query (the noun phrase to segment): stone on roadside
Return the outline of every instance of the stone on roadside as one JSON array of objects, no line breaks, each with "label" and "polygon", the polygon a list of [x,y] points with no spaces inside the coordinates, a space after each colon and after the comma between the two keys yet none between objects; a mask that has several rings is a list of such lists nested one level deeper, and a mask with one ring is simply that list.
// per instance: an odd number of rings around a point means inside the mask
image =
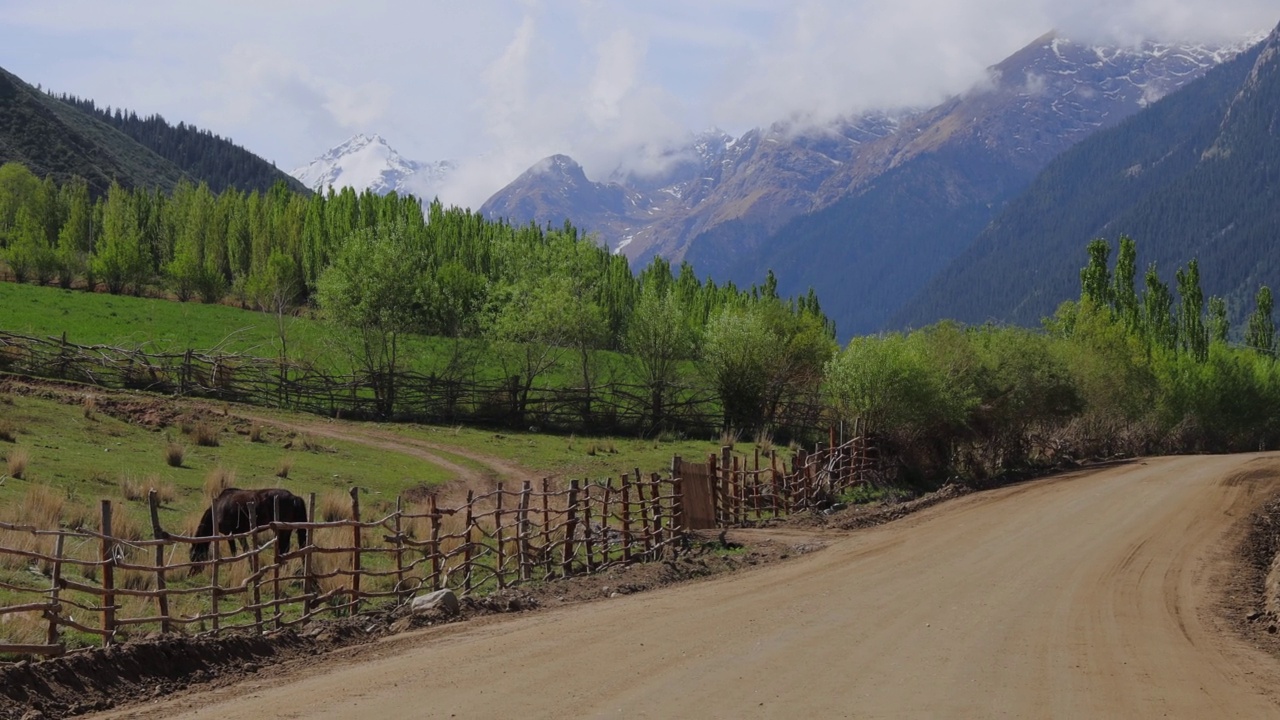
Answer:
[{"label": "stone on roadside", "polygon": [[419,614],[442,609],[452,615],[460,612],[460,606],[458,598],[451,590],[444,589],[415,597],[411,602],[410,607],[411,614]]}]

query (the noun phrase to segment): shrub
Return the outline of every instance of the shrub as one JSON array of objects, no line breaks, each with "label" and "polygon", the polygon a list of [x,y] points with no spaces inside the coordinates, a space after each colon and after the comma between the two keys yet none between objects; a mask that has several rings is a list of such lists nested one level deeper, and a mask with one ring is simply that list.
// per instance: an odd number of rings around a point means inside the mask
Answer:
[{"label": "shrub", "polygon": [[166,444],[164,451],[165,462],[170,466],[177,468],[183,466],[185,455],[185,448],[180,442],[171,441]]},{"label": "shrub", "polygon": [[205,447],[219,447],[219,429],[208,423],[199,423],[193,427],[190,433],[191,438],[198,446]]},{"label": "shrub", "polygon": [[7,463],[7,471],[8,475],[16,479],[23,479],[28,469],[29,455],[25,448],[16,448],[9,452],[6,459]]},{"label": "shrub", "polygon": [[207,500],[211,500],[216,497],[226,488],[234,486],[236,475],[234,468],[228,468],[220,465],[213,468],[206,476],[204,486],[205,496]]},{"label": "shrub", "polygon": [[341,520],[351,519],[351,501],[349,496],[337,490],[327,492],[318,500],[317,517],[321,522],[333,522]]},{"label": "shrub", "polygon": [[157,474],[152,474],[140,479],[127,475],[121,477],[119,485],[122,496],[128,501],[141,501],[147,499],[151,490],[155,490],[157,494],[157,500],[162,504],[167,504],[176,499],[177,493],[173,483],[164,479]]}]

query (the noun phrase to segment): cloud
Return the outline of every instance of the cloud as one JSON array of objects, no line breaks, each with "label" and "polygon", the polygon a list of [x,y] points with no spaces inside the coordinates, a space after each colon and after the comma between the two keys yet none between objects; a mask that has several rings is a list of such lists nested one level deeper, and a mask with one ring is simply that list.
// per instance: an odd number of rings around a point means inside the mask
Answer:
[{"label": "cloud", "polygon": [[157,3],[150,0],[42,0],[36,4],[3,0],[0,46],[15,49],[4,65],[24,79],[109,104],[204,125],[289,168],[303,164],[356,131],[379,132],[404,155],[423,161],[454,159],[460,166],[443,197],[475,207],[537,160],[553,153],[570,154],[597,180],[620,167],[641,174],[660,170],[689,134],[715,125],[738,134],[782,120],[817,123],[860,110],[929,105],[985,80],[987,68],[1054,27],[1076,39],[1128,43],[1146,37],[1218,40],[1273,27],[1280,17],[1273,0],[884,0],[645,0],[488,0],[481,2],[366,0],[356,8],[337,0],[296,0]]}]

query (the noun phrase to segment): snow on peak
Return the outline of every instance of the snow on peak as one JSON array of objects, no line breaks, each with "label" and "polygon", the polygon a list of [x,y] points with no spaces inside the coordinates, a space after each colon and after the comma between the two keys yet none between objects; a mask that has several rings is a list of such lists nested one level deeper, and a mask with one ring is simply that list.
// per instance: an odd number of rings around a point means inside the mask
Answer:
[{"label": "snow on peak", "polygon": [[378,194],[411,194],[425,200],[433,198],[454,167],[451,162],[420,163],[405,158],[397,152],[379,134],[368,135],[361,133],[332,148],[307,165],[294,170],[291,174],[311,189],[320,192],[330,187],[336,189],[350,187],[359,192],[370,190]]}]

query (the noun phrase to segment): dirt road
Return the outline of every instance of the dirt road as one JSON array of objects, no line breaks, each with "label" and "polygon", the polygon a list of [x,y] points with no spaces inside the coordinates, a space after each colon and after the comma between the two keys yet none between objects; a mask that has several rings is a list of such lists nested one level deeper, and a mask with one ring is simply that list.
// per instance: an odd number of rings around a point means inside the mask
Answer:
[{"label": "dirt road", "polygon": [[1276,694],[1280,664],[1231,635],[1220,615],[1228,551],[1250,509],[1280,486],[1280,455],[1162,459],[1073,474],[965,497],[886,526],[853,533],[823,552],[731,577],[543,613],[426,631],[351,663],[339,655],[282,675],[111,715],[115,717],[263,718],[545,717],[1008,718],[1280,718]]}]

